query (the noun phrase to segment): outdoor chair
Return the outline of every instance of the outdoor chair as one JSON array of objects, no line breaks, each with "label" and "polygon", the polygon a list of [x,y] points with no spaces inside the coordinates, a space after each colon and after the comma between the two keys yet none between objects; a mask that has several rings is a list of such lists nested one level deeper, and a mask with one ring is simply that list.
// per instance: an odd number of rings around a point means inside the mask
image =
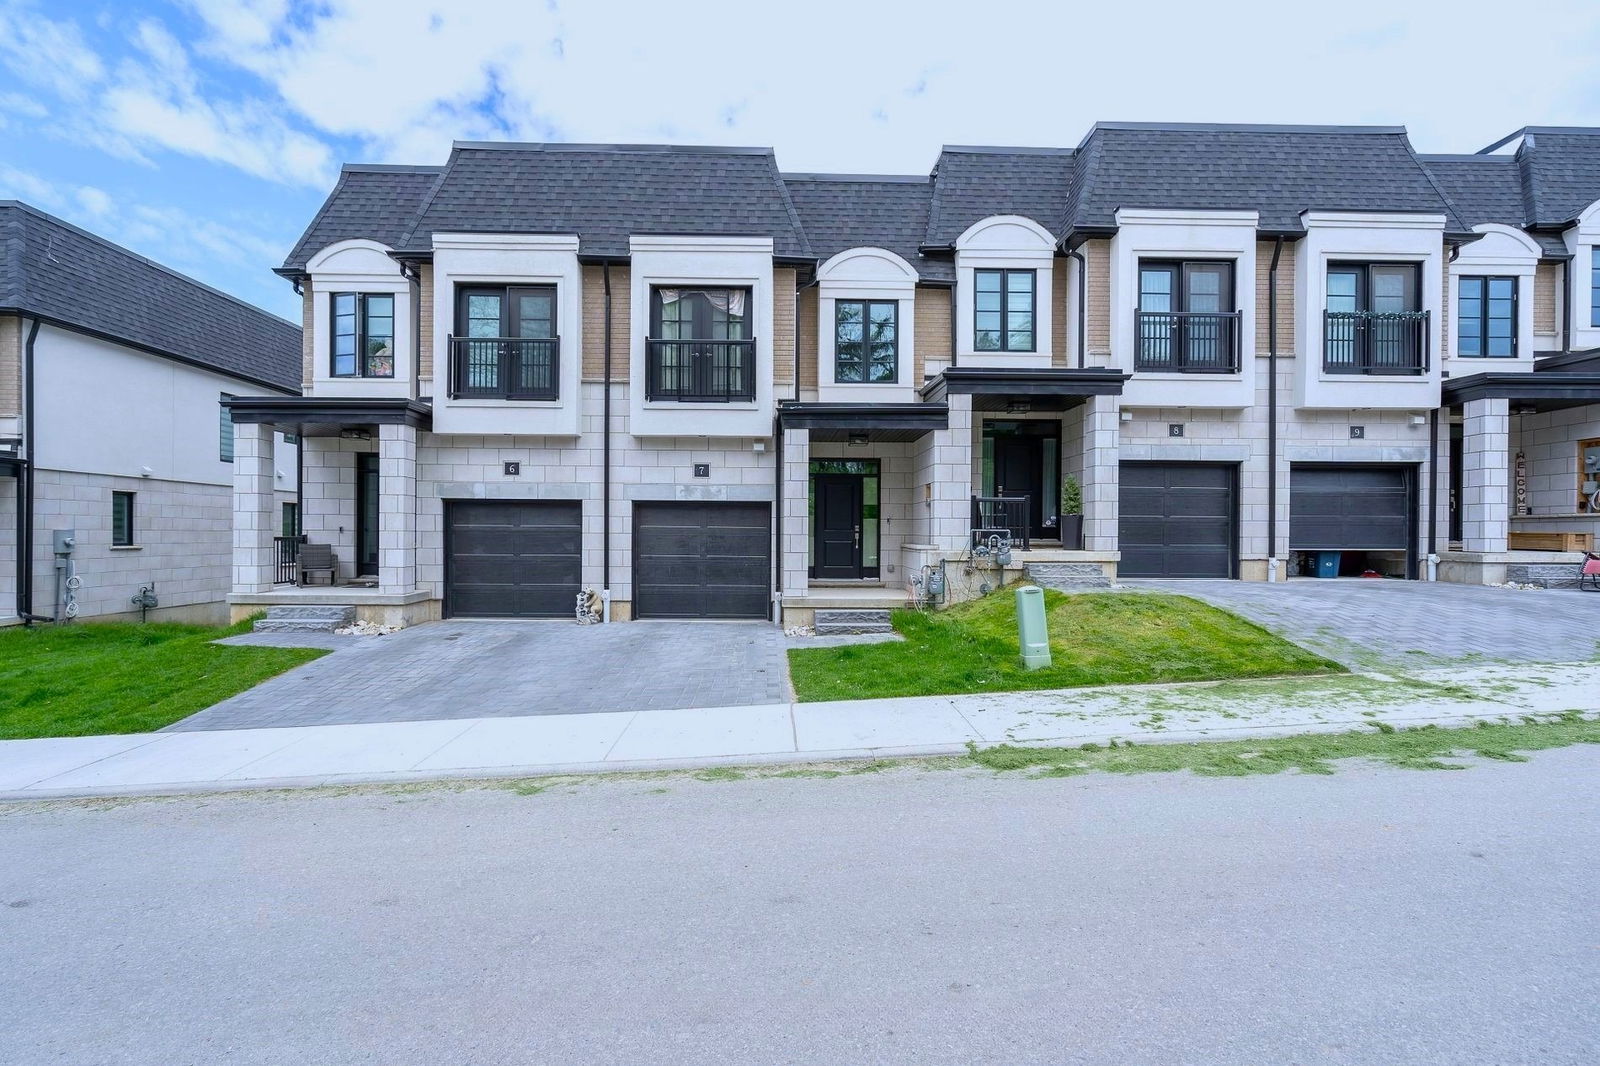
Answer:
[{"label": "outdoor chair", "polygon": [[298,561],[301,585],[314,584],[308,579],[312,574],[322,572],[327,573],[327,585],[335,584],[337,565],[337,558],[331,544],[304,543],[299,546]]}]

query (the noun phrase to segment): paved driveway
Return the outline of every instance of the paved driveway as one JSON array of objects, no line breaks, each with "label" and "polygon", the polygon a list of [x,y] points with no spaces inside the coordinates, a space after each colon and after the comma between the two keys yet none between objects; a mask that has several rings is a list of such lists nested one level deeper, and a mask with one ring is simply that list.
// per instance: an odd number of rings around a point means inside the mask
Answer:
[{"label": "paved driveway", "polygon": [[422,625],[386,636],[289,638],[262,633],[230,642],[317,644],[335,652],[167,727],[173,731],[584,713],[589,712],[782,703],[790,698],[782,633],[767,623],[645,621],[583,627],[567,621],[492,622],[459,620]]},{"label": "paved driveway", "polygon": [[1370,668],[1402,665],[1428,665],[1464,659],[1563,662],[1594,660],[1600,640],[1600,595],[1558,590],[1519,590],[1438,582],[1300,579],[1276,584],[1220,580],[1124,580],[1129,587],[1158,589],[1193,596],[1221,606],[1347,665]]}]

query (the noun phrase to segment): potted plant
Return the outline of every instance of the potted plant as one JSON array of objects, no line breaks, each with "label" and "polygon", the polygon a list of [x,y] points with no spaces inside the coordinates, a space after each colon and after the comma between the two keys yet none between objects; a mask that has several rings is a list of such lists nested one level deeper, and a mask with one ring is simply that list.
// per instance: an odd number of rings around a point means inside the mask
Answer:
[{"label": "potted plant", "polygon": [[1082,546],[1083,502],[1081,485],[1075,476],[1068,474],[1063,476],[1061,483],[1059,532],[1063,548],[1071,550],[1079,550]]}]

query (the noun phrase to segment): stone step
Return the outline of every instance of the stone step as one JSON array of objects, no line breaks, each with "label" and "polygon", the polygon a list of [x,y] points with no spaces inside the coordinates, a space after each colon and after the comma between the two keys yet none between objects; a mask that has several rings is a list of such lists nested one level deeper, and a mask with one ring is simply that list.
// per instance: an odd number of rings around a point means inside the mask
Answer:
[{"label": "stone step", "polygon": [[258,632],[330,632],[353,623],[356,616],[355,607],[346,605],[277,605],[268,607],[266,616],[256,621],[253,628]]},{"label": "stone step", "polygon": [[1054,562],[1050,563],[1028,563],[1024,568],[1026,579],[1039,586],[1064,591],[1070,591],[1112,587],[1101,566],[1095,563],[1076,563]]},{"label": "stone step", "polygon": [[894,632],[890,619],[890,611],[881,609],[820,609],[815,611],[814,626],[817,635],[865,634]]}]

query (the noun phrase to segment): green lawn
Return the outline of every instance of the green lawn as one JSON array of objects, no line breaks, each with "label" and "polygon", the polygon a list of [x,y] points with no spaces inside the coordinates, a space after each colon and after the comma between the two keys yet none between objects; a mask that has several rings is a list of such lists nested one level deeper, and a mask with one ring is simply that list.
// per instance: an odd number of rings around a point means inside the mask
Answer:
[{"label": "green lawn", "polygon": [[810,701],[1025,690],[1082,686],[1248,678],[1344,671],[1343,667],[1276,636],[1248,621],[1189,597],[1151,593],[1088,593],[1069,595],[1045,590],[1053,664],[1037,671],[1025,671],[1020,664],[1013,594],[1007,590],[939,612],[896,611],[892,622],[905,641],[789,651],[791,675],[799,700]]},{"label": "green lawn", "polygon": [[249,621],[229,628],[163,623],[93,623],[0,630],[0,739],[130,733],[158,729],[325,653],[317,649],[217,646],[209,641],[249,630]]}]

